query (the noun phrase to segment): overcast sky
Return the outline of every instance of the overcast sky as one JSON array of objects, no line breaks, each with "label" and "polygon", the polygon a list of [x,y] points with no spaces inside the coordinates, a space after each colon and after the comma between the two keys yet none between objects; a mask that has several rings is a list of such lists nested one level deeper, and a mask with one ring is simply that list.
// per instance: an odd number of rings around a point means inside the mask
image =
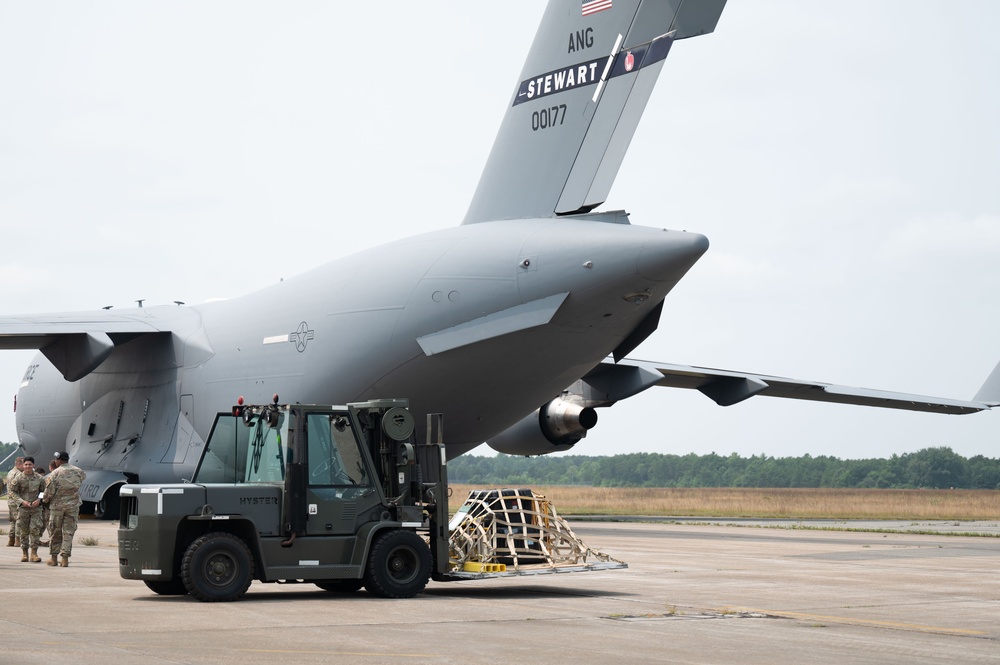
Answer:
[{"label": "overcast sky", "polygon": [[[6,315],[184,301],[189,304],[246,293],[361,248],[461,223],[543,10],[541,1],[417,3],[106,2],[60,3],[0,1],[0,312]],[[633,224],[684,229],[708,235],[713,247],[666,300],[659,330],[633,353],[634,357],[956,398],[971,399],[1000,356],[1000,2],[730,0],[715,34],[675,43],[605,208],[629,210]],[[947,445],[963,455],[1000,456],[1000,413],[945,416],[761,398],[723,409],[696,392],[656,388],[600,413],[601,421],[574,453],[652,452],[882,457]],[[0,352],[0,442],[16,439],[11,402],[33,352]]]}]

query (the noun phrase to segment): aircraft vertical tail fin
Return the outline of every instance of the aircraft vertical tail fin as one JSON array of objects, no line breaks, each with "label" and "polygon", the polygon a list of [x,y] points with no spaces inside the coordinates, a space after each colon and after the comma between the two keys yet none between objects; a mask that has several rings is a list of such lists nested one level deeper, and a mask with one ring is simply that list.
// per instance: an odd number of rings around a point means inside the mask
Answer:
[{"label": "aircraft vertical tail fin", "polygon": [[566,214],[590,211],[605,201],[673,41],[714,31],[726,0],[550,0],[463,224]]}]

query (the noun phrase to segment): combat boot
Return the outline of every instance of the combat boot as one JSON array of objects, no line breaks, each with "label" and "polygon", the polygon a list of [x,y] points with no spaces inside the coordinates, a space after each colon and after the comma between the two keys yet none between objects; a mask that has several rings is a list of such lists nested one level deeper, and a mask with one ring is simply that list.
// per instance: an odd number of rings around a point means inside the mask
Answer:
[{"label": "combat boot", "polygon": [[58,565],[61,567],[68,567],[69,563],[69,556],[65,554],[60,555],[60,560]]},{"label": "combat boot", "polygon": [[16,535],[14,538],[13,546],[17,547],[21,546],[20,538]]},{"label": "combat boot", "polygon": [[46,565],[51,566],[57,566],[57,555],[54,553],[50,555],[50,560],[46,561]]},{"label": "combat boot", "polygon": [[28,551],[25,547],[25,549],[22,549],[22,553],[21,562],[28,562],[29,560],[28,555]]},{"label": "combat boot", "polygon": [[15,545],[15,534],[13,533],[9,533],[8,543],[7,546],[10,547],[14,547]]},{"label": "combat boot", "polygon": [[29,561],[34,563],[41,562],[41,558],[37,555],[37,548],[31,548],[29,557]]}]

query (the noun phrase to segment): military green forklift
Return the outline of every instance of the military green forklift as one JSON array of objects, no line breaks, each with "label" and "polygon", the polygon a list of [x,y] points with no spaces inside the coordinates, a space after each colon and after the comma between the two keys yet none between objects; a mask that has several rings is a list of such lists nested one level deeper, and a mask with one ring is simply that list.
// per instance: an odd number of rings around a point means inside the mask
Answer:
[{"label": "military green forklift", "polygon": [[252,581],[313,584],[332,592],[352,592],[364,587],[378,597],[406,598],[421,592],[430,578],[449,579],[447,481],[440,415],[428,417],[428,444],[414,444],[414,423],[406,400],[380,400],[338,406],[279,405],[277,395],[272,404],[255,406],[238,403],[231,412],[218,415],[190,483],[123,486],[118,540],[121,577],[140,580],[161,596],[188,594],[201,601],[234,601],[244,595]]}]

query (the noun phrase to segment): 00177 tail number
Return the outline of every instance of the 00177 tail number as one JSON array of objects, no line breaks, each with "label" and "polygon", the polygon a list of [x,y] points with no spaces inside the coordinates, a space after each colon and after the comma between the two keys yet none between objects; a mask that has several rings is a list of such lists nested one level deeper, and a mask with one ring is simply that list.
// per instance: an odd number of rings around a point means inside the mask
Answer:
[{"label": "00177 tail number", "polygon": [[536,131],[560,125],[564,122],[567,108],[565,104],[555,106],[532,112],[532,130]]}]

